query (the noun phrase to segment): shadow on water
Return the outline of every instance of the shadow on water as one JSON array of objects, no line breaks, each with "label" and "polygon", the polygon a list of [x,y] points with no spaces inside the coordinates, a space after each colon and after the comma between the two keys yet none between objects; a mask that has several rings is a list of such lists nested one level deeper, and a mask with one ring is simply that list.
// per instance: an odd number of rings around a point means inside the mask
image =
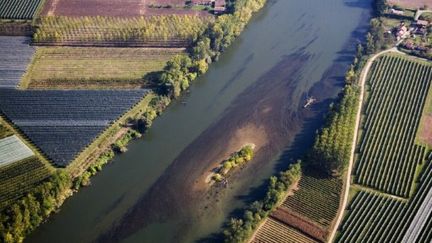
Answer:
[{"label": "shadow on water", "polygon": [[[328,87],[334,85],[342,88],[345,83],[344,75],[347,68],[347,64],[351,63],[355,57],[357,44],[362,43],[369,28],[367,23],[363,23],[351,33],[350,39],[347,43],[343,51],[337,52],[338,55],[333,64],[326,72],[321,80],[312,87],[309,92],[313,97],[318,97],[319,103],[312,107],[312,112],[314,115],[304,118],[301,131],[297,133],[291,145],[282,152],[274,166],[276,171],[284,171],[293,163],[298,159],[303,159],[309,148],[313,147],[313,141],[309,138],[315,137],[317,132],[321,128],[325,121],[327,112],[331,104],[336,103],[341,97],[332,98],[330,94],[322,91],[332,90]],[[255,201],[264,197],[268,186],[268,180],[266,180],[258,186],[249,189],[251,190],[245,195],[237,196],[236,199],[243,201],[245,205],[249,205]],[[219,231],[198,240],[199,243],[214,242],[221,242],[223,239],[223,233]],[[346,3],[349,7],[357,7],[370,9],[370,2],[359,1]],[[242,217],[244,212],[244,208],[236,208],[229,213],[226,219]],[[364,14],[365,19],[369,17],[369,14]],[[322,97],[327,97],[324,101]]]},{"label": "shadow on water", "polygon": [[[282,61],[270,70],[242,93],[236,99],[224,113],[221,118],[205,131],[183,151],[146,194],[142,197],[110,232],[100,238],[100,242],[119,241],[128,237],[149,224],[157,222],[163,222],[169,218],[178,218],[179,214],[184,217],[194,211],[212,208],[214,199],[206,197],[208,189],[203,176],[215,166],[214,162],[219,161],[246,143],[253,142],[257,147],[257,155],[253,162],[243,173],[249,173],[250,169],[257,173],[263,165],[269,162],[268,158],[277,154],[290,139],[297,133],[303,110],[297,111],[289,111],[287,104],[292,103],[291,98],[300,76],[302,68],[310,57],[301,51],[294,54],[285,56]],[[187,227],[187,219],[179,227]]]}]

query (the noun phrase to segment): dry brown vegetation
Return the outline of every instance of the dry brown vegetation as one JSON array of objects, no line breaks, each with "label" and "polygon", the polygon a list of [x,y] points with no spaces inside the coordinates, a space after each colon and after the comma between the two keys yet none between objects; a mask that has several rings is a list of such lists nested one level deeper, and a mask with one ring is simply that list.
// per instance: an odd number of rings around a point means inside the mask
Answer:
[{"label": "dry brown vegetation", "polygon": [[21,88],[48,88],[52,89],[63,88],[69,89],[84,88],[137,88],[146,84],[145,75],[152,72],[161,71],[168,61],[175,55],[184,53],[184,49],[168,49],[126,48],[99,48],[77,47],[39,47],[29,68],[21,83]]},{"label": "dry brown vegetation", "polygon": [[[48,0],[46,3],[42,12],[42,16],[69,16],[73,17],[90,16],[101,16],[124,17],[133,17],[159,15],[179,14],[184,15],[209,15],[209,13],[205,11],[199,11],[184,9],[183,8],[185,1],[177,0]],[[173,8],[153,8],[149,6],[152,5],[163,6],[170,5],[179,7]]]}]

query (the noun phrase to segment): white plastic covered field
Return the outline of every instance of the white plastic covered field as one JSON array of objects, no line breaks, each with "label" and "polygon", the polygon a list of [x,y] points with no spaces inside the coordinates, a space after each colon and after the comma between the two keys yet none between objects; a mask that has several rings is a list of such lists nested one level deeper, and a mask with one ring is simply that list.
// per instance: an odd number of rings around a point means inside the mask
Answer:
[{"label": "white plastic covered field", "polygon": [[14,162],[19,161],[32,156],[34,155],[33,151],[28,147],[15,135],[2,139],[0,139],[0,167]]}]

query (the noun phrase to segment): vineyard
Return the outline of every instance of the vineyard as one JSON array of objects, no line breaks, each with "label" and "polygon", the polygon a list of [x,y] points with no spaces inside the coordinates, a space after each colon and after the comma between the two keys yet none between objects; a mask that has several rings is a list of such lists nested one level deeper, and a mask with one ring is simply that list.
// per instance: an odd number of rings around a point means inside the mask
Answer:
[{"label": "vineyard", "polygon": [[184,49],[176,49],[172,48],[168,49],[124,48],[69,47],[38,47],[35,56],[21,84],[21,88],[37,88],[48,89],[67,88],[71,89],[86,88],[132,88],[141,87],[146,84],[145,75],[152,72],[161,71],[168,61],[175,55],[184,53]]},{"label": "vineyard", "polygon": [[41,0],[2,0],[0,3],[0,19],[32,19],[34,16],[38,7],[41,2]]},{"label": "vineyard", "polygon": [[35,157],[30,157],[30,158],[5,166],[0,168],[0,174],[2,175],[0,178],[0,209],[4,207],[9,203],[22,196],[30,189],[34,187],[34,185],[39,184],[43,180],[47,178],[51,175],[51,171],[40,161]]},{"label": "vineyard", "polygon": [[255,237],[252,241],[252,243],[282,243],[286,242],[307,243],[311,243],[318,242],[313,239],[305,235],[301,232],[293,228],[270,217],[269,217],[256,233]]},{"label": "vineyard", "polygon": [[309,173],[305,173],[300,180],[299,185],[300,190],[296,191],[293,196],[288,197],[283,203],[282,207],[286,208],[305,217],[313,222],[318,224],[324,228],[328,228],[336,215],[338,209],[340,194],[342,187],[342,183],[340,179],[332,177],[326,178],[319,175]]},{"label": "vineyard", "polygon": [[34,48],[28,45],[29,41],[29,38],[23,37],[14,37],[0,36],[0,88],[15,88],[20,81],[23,74],[24,74],[28,64],[29,63],[34,52]]},{"label": "vineyard", "polygon": [[[339,242],[428,242],[432,241],[432,224],[431,220],[432,212],[432,158],[430,155],[422,175],[419,177],[419,187],[415,194],[406,202],[376,193],[365,192],[361,191],[354,199],[348,209],[348,216],[343,223],[340,232]],[[426,239],[420,241],[419,239]]]},{"label": "vineyard", "polygon": [[101,91],[23,91],[8,89],[0,89],[0,108],[5,115],[38,147],[58,166],[65,166],[69,164],[73,158],[89,144],[115,120],[143,98],[147,90]]},{"label": "vineyard", "polygon": [[0,140],[0,166],[4,166],[24,159],[30,157],[34,155],[33,151],[28,147],[15,135],[1,139]]},{"label": "vineyard", "polygon": [[201,17],[185,15],[168,15],[166,16],[134,17],[135,18],[103,17],[99,16],[95,17],[42,17],[34,37],[34,42],[41,44],[52,45],[65,45],[116,46],[134,46],[157,47],[186,47],[202,33],[213,20],[213,17]]},{"label": "vineyard", "polygon": [[425,158],[426,148],[415,144],[416,135],[423,108],[432,78],[432,66],[422,62],[418,62],[399,56],[385,56],[375,62],[369,82],[370,87],[368,100],[365,109],[365,118],[363,122],[363,131],[359,146],[358,160],[354,171],[356,183],[371,187],[398,196],[409,197],[417,167]]}]

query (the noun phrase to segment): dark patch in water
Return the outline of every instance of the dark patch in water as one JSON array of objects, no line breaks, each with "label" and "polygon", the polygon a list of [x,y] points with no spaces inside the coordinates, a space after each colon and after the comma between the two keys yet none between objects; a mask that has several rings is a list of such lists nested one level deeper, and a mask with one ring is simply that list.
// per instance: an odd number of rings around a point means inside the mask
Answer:
[{"label": "dark patch in water", "polygon": [[[270,162],[268,158],[273,157],[282,150],[287,143],[291,140],[299,130],[302,113],[307,112],[301,108],[290,110],[290,104],[294,102],[292,93],[297,85],[303,67],[309,58],[306,54],[300,52],[284,57],[282,61],[270,70],[255,83],[243,92],[224,113],[223,117],[204,132],[191,144],[185,149],[151,188],[108,233],[100,237],[99,242],[116,242],[126,238],[141,229],[152,223],[161,222],[169,218],[184,218],[180,226],[183,233],[193,230],[187,227],[190,219],[188,211],[197,208],[197,204],[201,204],[203,208],[212,207],[213,199],[206,200],[205,193],[199,190],[192,190],[196,182],[208,169],[214,161],[228,150],[234,148],[227,148],[227,141],[240,129],[249,124],[262,128],[269,139],[259,151],[254,159],[242,172],[249,175],[256,173],[266,164]],[[185,179],[182,175],[189,175]],[[177,240],[181,242],[181,235]]]}]

